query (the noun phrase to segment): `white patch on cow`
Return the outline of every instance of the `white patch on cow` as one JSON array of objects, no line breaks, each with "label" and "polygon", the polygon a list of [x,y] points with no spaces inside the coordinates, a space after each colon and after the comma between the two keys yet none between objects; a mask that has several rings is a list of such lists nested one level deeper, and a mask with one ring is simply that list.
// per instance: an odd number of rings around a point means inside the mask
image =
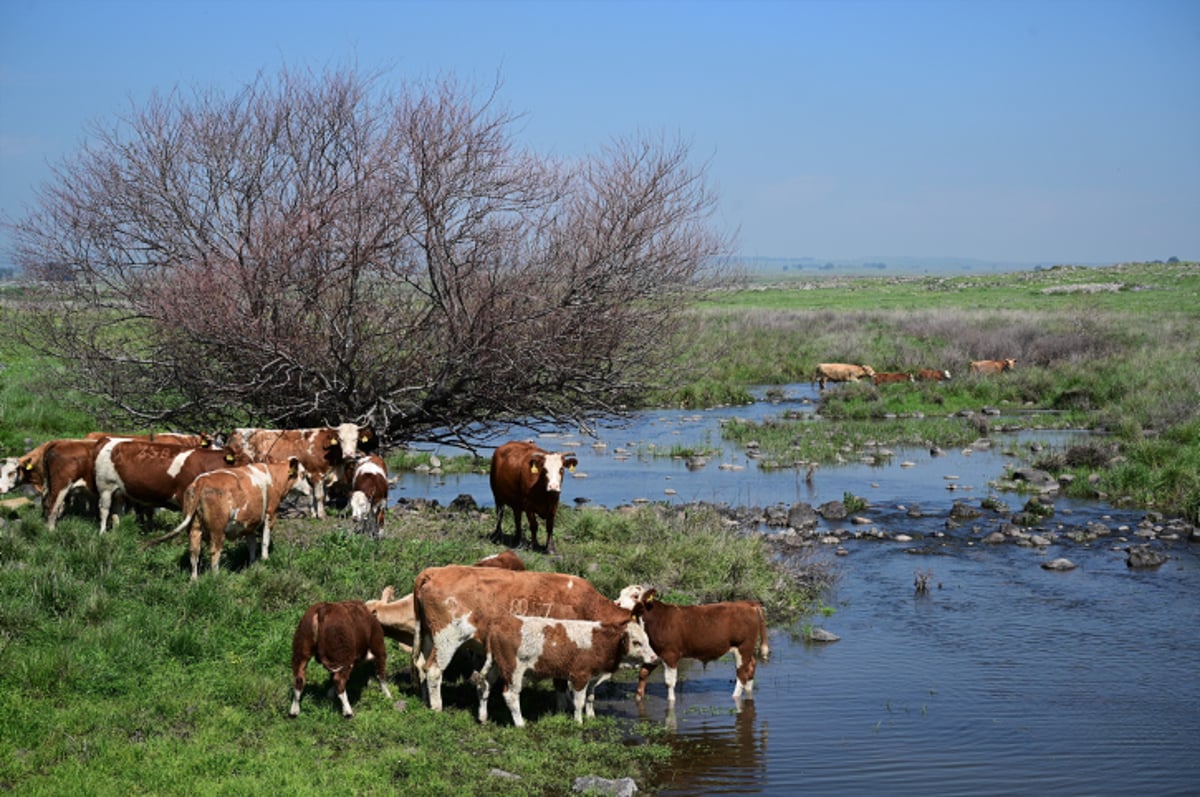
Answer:
[{"label": "white patch on cow", "polygon": [[173,459],[167,470],[167,474],[173,479],[178,477],[192,451],[188,450],[176,455]]},{"label": "white patch on cow", "polygon": [[632,611],[636,605],[640,602],[645,592],[645,587],[638,585],[630,585],[620,591],[618,598],[614,602],[620,607],[627,610]]},{"label": "white patch on cow", "polygon": [[94,466],[94,476],[98,492],[100,530],[102,534],[106,531],[113,497],[116,493],[124,490],[124,484],[119,475],[112,460],[113,449],[121,443],[128,442],[131,438],[110,438],[95,455]]},{"label": "white patch on cow", "polygon": [[385,471],[376,461],[369,458],[362,458],[359,462],[354,472],[355,478],[362,474],[377,474],[386,478],[387,475]]},{"label": "white patch on cow", "polygon": [[350,498],[350,504],[352,512],[352,519],[356,521],[365,520],[369,514],[371,509],[370,502],[365,493],[361,491],[355,491]]},{"label": "white patch on cow", "polygon": [[6,493],[12,490],[17,484],[19,471],[19,460],[16,458],[6,458],[0,462],[0,494]]},{"label": "white patch on cow", "polygon": [[550,493],[560,493],[562,486],[562,475],[565,467],[562,453],[548,453],[545,457],[544,466],[546,477],[546,491]]},{"label": "white patch on cow", "polygon": [[336,427],[336,431],[341,449],[344,461],[350,461],[357,455],[357,451],[359,431],[358,425],[354,423],[343,423]]}]

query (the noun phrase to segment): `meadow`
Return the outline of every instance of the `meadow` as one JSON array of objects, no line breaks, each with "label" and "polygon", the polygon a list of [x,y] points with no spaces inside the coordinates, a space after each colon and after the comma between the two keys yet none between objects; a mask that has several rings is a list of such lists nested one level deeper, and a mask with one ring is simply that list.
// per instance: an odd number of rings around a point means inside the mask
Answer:
[{"label": "meadow", "polygon": [[[247,567],[243,546],[231,545],[223,572],[189,583],[182,543],[144,548],[143,541],[167,529],[178,513],[162,512],[145,528],[130,518],[102,537],[89,517],[67,517],[50,536],[37,505],[0,510],[0,787],[18,794],[232,794],[287,793],[562,794],[579,775],[644,778],[672,755],[661,725],[601,716],[578,727],[569,716],[552,714],[549,686],[525,692],[528,728],[513,729],[502,706],[487,727],[474,721],[474,689],[464,683],[447,692],[452,708],[438,715],[425,708],[409,682],[407,656],[391,645],[388,666],[396,702],[389,702],[361,671],[351,683],[356,717],[343,721],[314,663],[301,717],[287,720],[291,635],[311,601],[375,597],[389,583],[403,594],[423,566],[472,561],[496,549],[485,541],[495,521],[491,512],[394,511],[379,542],[350,534],[347,519],[280,521],[271,559]],[[711,295],[690,311],[680,387],[648,398],[650,405],[696,405],[745,400],[747,386],[807,381],[821,361],[869,362],[878,370],[948,368],[956,377],[947,383],[837,386],[821,402],[822,423],[731,426],[725,434],[755,439],[777,462],[828,461],[847,449],[902,440],[949,446],[1030,417],[1097,432],[1091,451],[1047,452],[1047,464],[1099,480],[1078,479],[1076,488],[1100,491],[1118,502],[1200,517],[1200,265],[1133,264],[1105,269],[1062,268],[983,277],[757,281]],[[564,507],[556,531],[557,557],[523,553],[530,568],[581,574],[612,596],[628,583],[655,583],[669,601],[694,602],[751,597],[765,601],[772,627],[795,630],[817,609],[829,574],[801,558],[781,561],[761,537],[736,534],[713,513],[648,506],[629,513]],[[80,435],[98,427],[86,404],[42,391],[42,374],[62,366],[0,342],[0,456],[13,456],[48,438]],[[990,379],[964,376],[968,359],[1015,357],[1018,369]],[[606,693],[625,700],[632,686],[627,672]],[[412,467],[427,460],[394,452],[393,467]],[[984,406],[998,407],[1000,416],[961,416]]]}]

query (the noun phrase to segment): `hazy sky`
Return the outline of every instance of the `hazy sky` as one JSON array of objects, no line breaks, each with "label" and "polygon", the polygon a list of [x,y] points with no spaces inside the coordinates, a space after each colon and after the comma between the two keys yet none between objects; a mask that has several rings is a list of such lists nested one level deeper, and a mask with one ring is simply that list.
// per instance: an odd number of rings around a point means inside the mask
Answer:
[{"label": "hazy sky", "polygon": [[157,89],[215,87],[232,92],[262,72],[356,65],[365,72],[385,69],[394,81],[450,74],[485,87],[500,75],[502,103],[526,115],[518,136],[540,151],[566,156],[597,151],[615,138],[644,132],[686,139],[721,198],[718,225],[738,232],[738,251],[744,255],[830,259],[899,256],[944,256],[1038,263],[1096,263],[1169,258],[1200,259],[1200,0],[838,0],[469,2],[250,0],[0,0],[0,210],[8,220],[22,217],[51,170],[78,150],[91,122],[111,122]]}]

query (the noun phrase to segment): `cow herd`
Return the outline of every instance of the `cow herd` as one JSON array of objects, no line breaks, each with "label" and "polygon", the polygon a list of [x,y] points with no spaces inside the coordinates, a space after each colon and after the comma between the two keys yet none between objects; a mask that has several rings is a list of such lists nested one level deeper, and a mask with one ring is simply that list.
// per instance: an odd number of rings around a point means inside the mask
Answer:
[{"label": "cow herd", "polygon": [[[912,382],[932,381],[939,382],[951,379],[951,371],[942,369],[921,369],[914,371],[892,372],[878,372],[869,365],[842,363],[819,363],[813,374],[813,381],[817,383],[820,390],[824,390],[829,382],[856,382],[869,379],[875,385]],[[997,374],[1015,369],[1016,361],[1010,358],[1001,360],[986,360],[970,361],[967,373],[977,376]]]}]

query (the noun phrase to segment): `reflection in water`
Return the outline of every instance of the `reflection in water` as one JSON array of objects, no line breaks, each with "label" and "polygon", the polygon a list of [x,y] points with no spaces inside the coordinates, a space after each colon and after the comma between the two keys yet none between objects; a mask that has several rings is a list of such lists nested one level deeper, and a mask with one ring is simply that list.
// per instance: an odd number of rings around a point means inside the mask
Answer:
[{"label": "reflection in water", "polygon": [[[727,709],[699,708],[684,710],[684,724],[686,732],[675,736],[672,744],[676,752],[669,767],[657,773],[654,785],[664,789],[664,794],[760,791],[766,783],[767,723],[758,723],[755,701],[747,700]],[[667,706],[664,723],[671,730],[678,731],[680,724],[676,706]],[[652,719],[644,706],[639,715],[644,719]],[[731,714],[733,718],[732,728],[728,720]]]}]

